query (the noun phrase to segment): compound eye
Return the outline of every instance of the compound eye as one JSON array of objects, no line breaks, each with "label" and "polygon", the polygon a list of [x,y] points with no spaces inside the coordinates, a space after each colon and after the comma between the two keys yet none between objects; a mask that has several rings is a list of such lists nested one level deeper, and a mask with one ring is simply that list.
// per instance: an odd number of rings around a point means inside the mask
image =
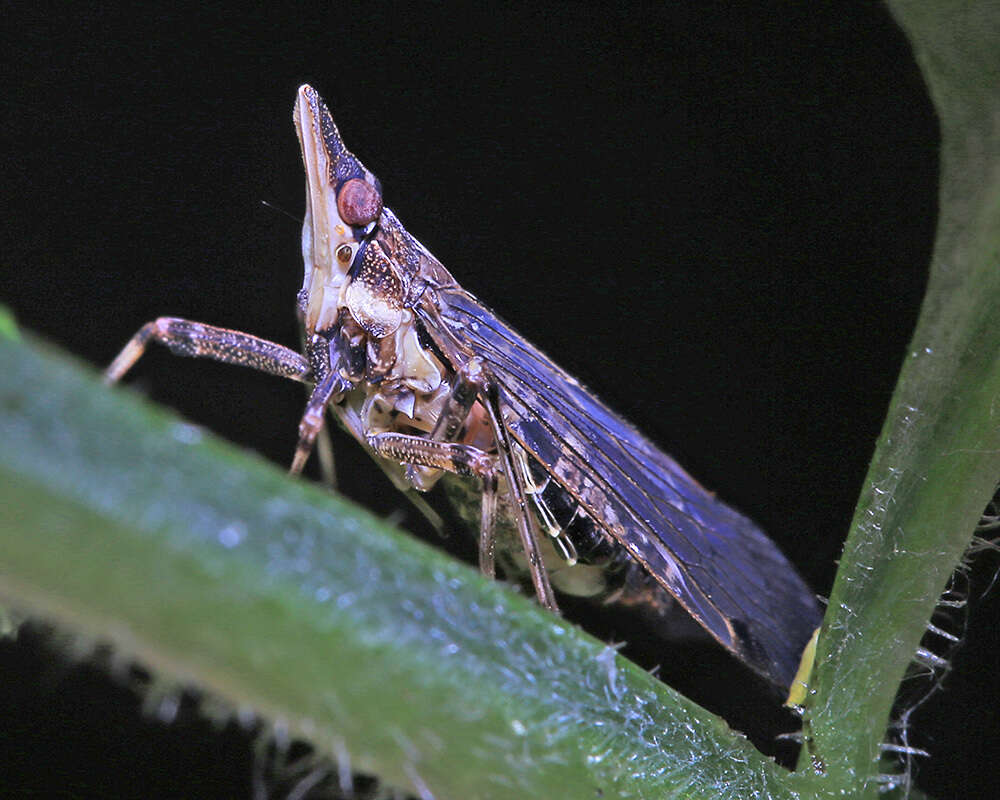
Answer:
[{"label": "compound eye", "polygon": [[339,214],[342,220],[349,225],[357,227],[364,227],[378,219],[382,209],[382,198],[379,192],[371,184],[360,178],[354,178],[345,182],[340,189],[337,198],[337,205]]}]

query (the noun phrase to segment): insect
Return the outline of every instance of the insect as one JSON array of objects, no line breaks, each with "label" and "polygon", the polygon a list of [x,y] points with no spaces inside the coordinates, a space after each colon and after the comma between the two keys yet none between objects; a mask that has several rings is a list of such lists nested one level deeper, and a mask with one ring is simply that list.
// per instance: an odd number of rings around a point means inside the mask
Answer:
[{"label": "insect", "polygon": [[381,182],[347,149],[325,103],[311,86],[301,86],[293,112],[307,179],[302,241],[304,279],[296,304],[305,335],[302,352],[241,332],[176,318],[160,318],[141,327],[105,372],[108,382],[119,380],[154,340],[178,354],[242,365],[311,385],[290,470],[301,471],[331,410],[344,428],[378,461],[400,487],[426,491],[443,477],[466,496],[461,509],[478,507],[479,559],[482,572],[493,577],[498,558],[507,574],[527,573],[541,605],[557,611],[556,590],[636,606],[657,618],[677,603],[730,652],[780,688],[790,686],[802,651],[820,619],[817,601],[789,562],[754,523],[727,506],[462,287],[384,204]]}]

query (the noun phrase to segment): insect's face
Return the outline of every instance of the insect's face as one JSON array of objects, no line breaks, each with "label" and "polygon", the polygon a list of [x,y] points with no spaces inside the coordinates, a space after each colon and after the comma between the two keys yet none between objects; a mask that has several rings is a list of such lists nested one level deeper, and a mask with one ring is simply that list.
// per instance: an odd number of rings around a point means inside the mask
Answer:
[{"label": "insect's face", "polygon": [[300,143],[306,176],[306,211],[303,226],[302,246],[305,271],[299,306],[308,333],[329,328],[335,321],[347,275],[361,246],[374,229],[382,211],[382,195],[380,182],[345,146],[324,102],[312,87],[304,85],[299,88],[294,113],[294,121]]}]

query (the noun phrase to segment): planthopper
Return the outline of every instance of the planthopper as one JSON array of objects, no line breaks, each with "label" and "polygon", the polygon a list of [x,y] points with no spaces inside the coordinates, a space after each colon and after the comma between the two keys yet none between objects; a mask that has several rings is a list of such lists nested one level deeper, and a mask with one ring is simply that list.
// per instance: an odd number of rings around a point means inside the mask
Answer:
[{"label": "planthopper", "polygon": [[649,618],[662,621],[677,604],[732,654],[782,690],[791,686],[804,647],[821,619],[816,598],[776,546],[754,523],[728,506],[466,290],[384,205],[381,182],[347,149],[325,103],[311,86],[299,88],[293,114],[307,179],[302,241],[304,280],[296,302],[305,337],[301,352],[248,334],[178,318],[160,318],[143,326],[106,370],[107,381],[119,381],[153,340],[178,354],[242,365],[307,384],[311,389],[290,471],[301,472],[323,427],[328,409],[401,488],[427,491],[445,476],[463,513],[478,518],[480,569],[493,577],[497,562],[509,577],[528,575],[540,605],[557,611],[556,592],[638,607]]}]

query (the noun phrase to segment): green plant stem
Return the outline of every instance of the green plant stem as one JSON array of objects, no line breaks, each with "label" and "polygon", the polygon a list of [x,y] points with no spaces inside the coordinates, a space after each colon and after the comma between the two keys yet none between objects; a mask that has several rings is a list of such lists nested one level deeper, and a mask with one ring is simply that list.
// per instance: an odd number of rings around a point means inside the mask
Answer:
[{"label": "green plant stem", "polygon": [[847,791],[875,796],[879,752],[897,688],[915,653],[937,600],[970,541],[971,534],[1000,477],[1000,425],[996,411],[1000,390],[1000,80],[1000,33],[997,10],[988,4],[893,2],[893,11],[909,36],[939,114],[942,139],[939,225],[929,283],[917,328],[853,520],[821,635],[808,712],[811,747],[803,751],[803,767],[814,765],[822,772],[817,785],[832,796]]}]

